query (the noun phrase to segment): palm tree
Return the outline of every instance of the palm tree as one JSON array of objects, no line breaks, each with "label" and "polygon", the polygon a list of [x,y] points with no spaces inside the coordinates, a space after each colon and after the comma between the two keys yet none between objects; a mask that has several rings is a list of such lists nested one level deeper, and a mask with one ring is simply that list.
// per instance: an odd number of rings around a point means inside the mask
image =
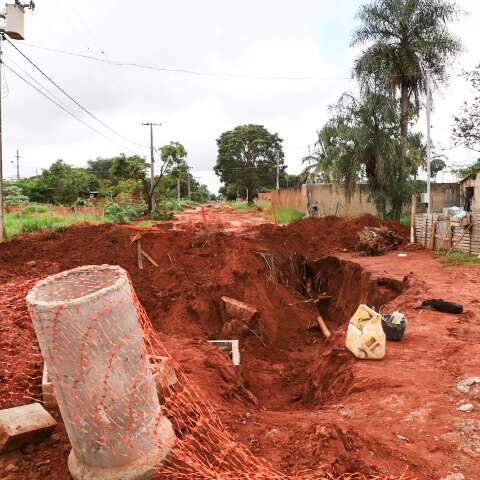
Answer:
[{"label": "palm tree", "polygon": [[360,80],[364,89],[369,90],[372,86],[385,88],[390,95],[395,96],[400,92],[400,160],[405,163],[407,157],[409,121],[412,112],[411,103],[413,97],[414,111],[418,114],[420,107],[420,98],[426,91],[426,81],[428,72],[435,84],[445,82],[447,78],[446,72],[448,60],[457,55],[461,49],[461,42],[448,31],[448,23],[457,18],[459,11],[454,1],[448,0],[372,0],[369,4],[361,7],[358,15],[361,25],[353,36],[352,46],[362,45],[367,47],[355,62],[354,73]]}]

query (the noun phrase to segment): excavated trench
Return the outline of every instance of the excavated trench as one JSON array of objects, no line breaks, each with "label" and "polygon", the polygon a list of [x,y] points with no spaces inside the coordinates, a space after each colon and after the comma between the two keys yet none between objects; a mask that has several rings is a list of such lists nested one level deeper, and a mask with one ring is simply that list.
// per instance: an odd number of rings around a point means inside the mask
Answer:
[{"label": "excavated trench", "polygon": [[[401,294],[407,286],[407,282],[387,277],[376,277],[354,262],[331,256],[312,261],[300,256],[284,259],[279,270],[279,286],[272,289],[272,304],[277,296],[283,299],[284,288],[298,296],[301,292],[305,303],[285,305],[284,300],[280,302],[282,311],[276,310],[278,324],[272,332],[271,325],[276,322],[262,317],[257,324],[262,337],[266,339],[263,346],[254,338],[249,337],[243,354],[241,373],[246,386],[257,399],[261,407],[274,410],[310,409],[338,401],[356,387],[352,366],[355,358],[346,350],[344,342],[346,328],[351,317],[361,303],[366,304],[379,311],[388,303]],[[333,334],[329,341],[325,339],[316,321],[318,313],[322,316]],[[316,303],[314,301],[319,295],[328,298]],[[281,329],[288,329],[288,337],[281,335]]]}]

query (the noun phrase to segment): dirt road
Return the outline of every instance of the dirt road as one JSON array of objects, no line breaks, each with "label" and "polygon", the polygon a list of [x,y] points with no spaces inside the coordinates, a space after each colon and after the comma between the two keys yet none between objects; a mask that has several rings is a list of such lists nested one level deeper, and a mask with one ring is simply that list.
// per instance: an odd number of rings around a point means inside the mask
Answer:
[{"label": "dirt road", "polygon": [[[399,257],[396,251],[382,257],[364,258],[344,251],[354,245],[355,232],[364,226],[381,223],[372,217],[353,220],[330,218],[305,221],[285,227],[262,223],[261,215],[215,210],[223,219],[204,222],[202,213],[195,212],[196,224],[188,213],[173,230],[148,231],[143,240],[144,248],[160,264],[158,268],[148,263],[143,271],[138,270],[135,248],[131,244],[132,231],[123,226],[76,226],[62,233],[32,235],[0,245],[0,310],[2,314],[0,399],[2,408],[31,402],[31,398],[38,398],[41,363],[34,354],[37,346],[22,296],[38,277],[85,264],[118,264],[129,271],[136,290],[164,344],[222,419],[226,430],[255,455],[266,459],[279,471],[302,478],[301,470],[316,471],[323,465],[326,472],[340,474],[344,472],[387,473],[397,478],[407,470],[420,480],[439,480],[457,471],[467,480],[477,480],[480,469],[480,384],[461,392],[456,385],[466,377],[480,377],[480,337],[478,288],[480,280],[480,267],[444,267],[428,251],[406,252],[408,257]],[[404,342],[387,344],[387,358],[377,362],[358,361],[344,348],[346,323],[360,302],[388,311],[398,308],[408,316],[409,326]],[[70,446],[58,413],[57,433],[48,441],[0,459],[0,467],[12,464],[15,468],[0,479],[68,479],[66,460]],[[240,334],[242,365],[235,369],[227,357],[205,341],[219,338],[224,323],[220,312],[221,297],[226,295],[254,306],[260,311],[252,328],[256,334]],[[328,343],[318,330],[309,329],[319,311],[314,305],[298,303],[305,300],[298,266],[305,258],[316,262],[323,290],[333,298],[319,309],[334,334]],[[465,313],[457,316],[412,309],[417,300],[436,297],[464,303]],[[458,411],[460,404],[472,403],[472,412]]]}]

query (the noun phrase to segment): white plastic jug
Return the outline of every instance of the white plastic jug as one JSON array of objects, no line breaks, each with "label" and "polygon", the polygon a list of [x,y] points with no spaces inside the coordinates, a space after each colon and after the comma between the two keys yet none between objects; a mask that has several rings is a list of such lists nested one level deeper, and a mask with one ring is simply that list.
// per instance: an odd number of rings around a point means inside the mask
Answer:
[{"label": "white plastic jug", "polygon": [[357,358],[362,359],[379,360],[385,358],[386,344],[386,336],[383,330],[381,319],[381,315],[365,305],[360,305],[350,321],[347,332],[346,341],[346,346]]}]

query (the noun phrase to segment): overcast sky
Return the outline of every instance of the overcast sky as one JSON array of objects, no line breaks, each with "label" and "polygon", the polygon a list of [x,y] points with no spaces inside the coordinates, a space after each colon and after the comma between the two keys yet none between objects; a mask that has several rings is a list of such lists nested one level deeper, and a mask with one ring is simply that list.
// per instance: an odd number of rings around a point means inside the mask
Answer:
[{"label": "overcast sky", "polygon": [[[328,118],[328,108],[345,91],[356,92],[356,83],[351,80],[352,61],[357,53],[350,48],[351,35],[356,25],[355,15],[363,0],[202,0],[137,2],[122,0],[37,0],[36,11],[26,13],[25,40],[14,43],[90,111],[113,129],[137,143],[149,145],[148,130],[140,124],[147,121],[161,122],[163,126],[155,129],[155,146],[177,140],[186,146],[194,175],[215,191],[219,184],[212,170],[216,159],[216,140],[223,131],[245,123],[262,124],[283,137],[289,173],[301,171],[301,159],[315,141],[315,133]],[[100,135],[81,124],[7,71],[2,81],[4,109],[4,161],[7,178],[15,175],[14,158],[17,147],[21,151],[21,176],[30,176],[60,158],[72,165],[84,166],[89,159],[121,153],[147,155],[149,151],[113,134],[55,92],[67,108],[105,136]],[[433,119],[433,138],[442,148],[450,148],[452,116],[472,93],[467,84],[457,76],[461,68],[471,68],[480,62],[478,27],[480,20],[480,1],[460,0],[460,6],[470,13],[452,27],[465,43],[465,53],[451,69],[451,85],[436,92]],[[202,76],[110,65],[37,48],[45,47],[99,57],[105,60],[203,72],[210,75]],[[54,93],[55,88],[39,75],[11,46],[4,42],[5,62],[24,76],[31,75]],[[476,157],[461,148],[447,151],[452,162],[458,164],[470,162]],[[227,78],[216,74],[267,77],[262,79]],[[300,80],[271,79],[272,77],[304,77]],[[424,130],[424,122],[421,118],[418,129]]]}]

